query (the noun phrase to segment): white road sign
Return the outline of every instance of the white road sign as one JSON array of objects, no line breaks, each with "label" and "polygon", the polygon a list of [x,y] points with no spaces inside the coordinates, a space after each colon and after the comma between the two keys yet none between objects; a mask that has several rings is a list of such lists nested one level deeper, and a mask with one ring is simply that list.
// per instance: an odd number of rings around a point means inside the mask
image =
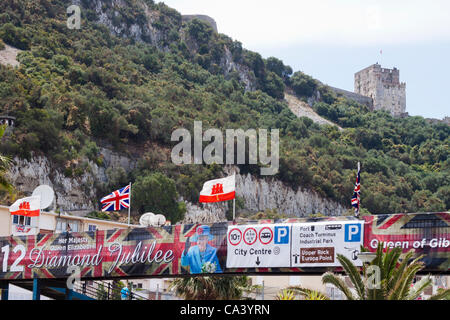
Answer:
[{"label": "white road sign", "polygon": [[362,262],[357,257],[360,247],[363,243],[363,222],[357,221],[328,221],[323,222],[292,224],[292,247],[291,251],[292,267],[318,267],[341,266],[337,258],[337,254],[341,254],[347,257],[357,266],[361,266]]},{"label": "white road sign", "polygon": [[227,238],[227,268],[241,268],[284,267],[290,267],[290,235],[291,228],[290,224],[261,224],[259,225],[237,225],[228,227]]},{"label": "white road sign", "polygon": [[360,247],[363,243],[363,221],[329,221],[305,223],[277,224],[237,225],[227,227],[227,268],[254,268],[277,267],[319,267],[340,266],[336,254],[341,254],[347,257],[357,266],[361,266],[362,262],[357,257]]}]

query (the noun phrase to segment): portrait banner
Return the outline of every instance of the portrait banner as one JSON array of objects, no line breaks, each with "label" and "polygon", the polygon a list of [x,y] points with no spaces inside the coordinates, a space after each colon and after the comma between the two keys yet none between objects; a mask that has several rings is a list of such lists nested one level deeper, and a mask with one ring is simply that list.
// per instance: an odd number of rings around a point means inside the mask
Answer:
[{"label": "portrait banner", "polygon": [[363,216],[361,220],[354,217],[336,217],[247,221],[243,223],[224,222],[209,224],[182,224],[169,226],[74,232],[50,233],[31,235],[0,237],[0,280],[15,280],[39,278],[53,279],[67,278],[73,265],[79,267],[81,279],[95,279],[163,277],[172,277],[203,274],[207,275],[220,273],[249,274],[267,273],[274,274],[321,274],[333,268],[340,268],[335,258],[337,253],[345,254],[353,260],[356,265],[361,265],[357,258],[361,244],[373,252],[381,241],[386,248],[400,247],[404,253],[412,249],[417,256],[423,254],[424,272],[448,273],[450,264],[450,213],[437,213],[425,213]]}]

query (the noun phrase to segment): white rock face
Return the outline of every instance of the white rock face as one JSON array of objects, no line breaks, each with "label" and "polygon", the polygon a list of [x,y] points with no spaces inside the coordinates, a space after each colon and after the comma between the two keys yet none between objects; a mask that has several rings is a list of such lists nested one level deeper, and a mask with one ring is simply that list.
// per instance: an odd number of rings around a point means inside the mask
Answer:
[{"label": "white rock face", "polygon": [[252,91],[256,90],[256,79],[251,75],[250,70],[247,66],[236,63],[233,61],[232,54],[228,47],[225,46],[224,49],[225,53],[221,60],[220,66],[224,71],[224,75],[227,76],[232,72],[236,71],[238,73],[240,80],[244,83],[246,91]]},{"label": "white rock face", "polygon": [[256,212],[268,209],[276,209],[278,213],[282,213],[294,217],[304,217],[319,212],[325,215],[332,216],[337,216],[342,214],[347,209],[335,202],[321,197],[315,192],[311,190],[300,190],[295,191],[281,182],[272,178],[259,179],[248,174],[244,175],[236,174],[236,193],[238,197],[242,197],[245,202],[245,206],[248,210]]},{"label": "white rock face", "polygon": [[54,209],[60,209],[66,211],[72,211],[81,215],[88,212],[98,209],[98,201],[95,188],[95,183],[106,183],[108,180],[106,169],[110,167],[115,168],[121,167],[127,172],[133,169],[137,162],[105,148],[101,148],[100,151],[103,156],[105,166],[100,167],[94,162],[87,160],[88,167],[80,176],[74,177],[67,177],[61,169],[55,169],[46,157],[39,156],[35,156],[29,161],[25,159],[14,158],[15,165],[11,167],[8,173],[9,180],[13,182],[17,189],[27,195],[31,195],[32,191],[39,185],[46,184],[52,187],[55,192],[55,198]]},{"label": "white rock face", "polygon": [[[244,206],[246,211],[255,212],[263,212],[268,209],[276,210],[279,213],[294,217],[307,217],[311,214],[317,213],[321,213],[328,216],[341,216],[347,209],[338,203],[323,198],[315,192],[311,190],[300,190],[295,191],[281,182],[272,178],[260,179],[249,174],[243,175],[239,174],[239,169],[235,167],[227,167],[225,170],[229,176],[236,171],[236,195],[244,200]],[[226,212],[232,205],[232,201],[208,204],[195,204],[185,201],[187,210],[183,223],[206,223],[224,221],[226,220]]]},{"label": "white rock face", "polygon": [[195,204],[185,201],[187,211],[184,218],[183,223],[189,224],[190,223],[212,223],[222,221],[227,221],[225,213],[227,209],[228,203],[226,202],[206,204]]},{"label": "white rock face", "polygon": [[54,170],[46,157],[33,157],[31,161],[24,159],[14,158],[15,164],[10,170],[7,177],[13,182],[17,189],[21,191],[27,195],[31,195],[32,191],[40,184],[45,184],[51,186],[55,192],[55,201],[51,208],[58,208],[65,211],[74,210],[91,211],[96,207],[95,204],[94,176],[89,172],[84,172],[80,177],[74,178],[67,177],[59,170]]},{"label": "white rock face", "polygon": [[22,50],[13,47],[6,44],[5,43],[5,48],[2,50],[0,50],[0,64],[5,65],[10,65],[13,67],[19,66],[20,63],[17,60],[17,56]]},{"label": "white rock face", "polygon": [[[55,190],[55,208],[67,211],[71,211],[75,214],[82,215],[98,208],[98,199],[95,190],[95,184],[108,182],[108,177],[105,171],[109,168],[123,168],[127,173],[136,167],[136,161],[105,148],[100,148],[104,159],[105,166],[101,167],[89,160],[88,167],[79,177],[67,177],[62,170],[53,168],[49,160],[41,156],[35,156],[30,160],[15,158],[15,164],[8,173],[8,177],[18,189],[26,195],[30,195],[39,184],[47,184]],[[255,177],[249,174],[240,174],[237,167],[228,167],[224,170],[229,174],[236,171],[236,194],[244,200],[245,211],[257,212],[269,209],[294,217],[303,217],[319,212],[325,215],[334,216],[342,215],[346,208],[336,202],[323,198],[311,190],[300,190],[295,191],[281,182],[269,177],[263,179]],[[207,204],[193,203],[185,201],[187,210],[183,223],[210,223],[226,220],[226,212],[233,201]]]}]

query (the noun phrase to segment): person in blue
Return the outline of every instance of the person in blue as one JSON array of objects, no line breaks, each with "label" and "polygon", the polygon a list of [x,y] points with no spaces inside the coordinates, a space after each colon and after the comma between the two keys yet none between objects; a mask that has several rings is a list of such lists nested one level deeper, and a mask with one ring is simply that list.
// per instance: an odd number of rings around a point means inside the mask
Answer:
[{"label": "person in blue", "polygon": [[[222,271],[217,255],[217,249],[209,244],[209,241],[213,240],[214,236],[210,232],[210,227],[206,225],[200,225],[196,230],[195,236],[190,237],[193,239],[188,238],[186,242],[185,248],[182,254],[181,261],[181,266],[190,266],[190,274],[209,273],[221,273]],[[198,243],[196,244],[198,245],[190,246],[190,241]]]},{"label": "person in blue", "polygon": [[124,286],[121,290],[121,299],[124,300],[128,300],[129,298],[129,294],[130,296],[129,290],[127,286]]}]

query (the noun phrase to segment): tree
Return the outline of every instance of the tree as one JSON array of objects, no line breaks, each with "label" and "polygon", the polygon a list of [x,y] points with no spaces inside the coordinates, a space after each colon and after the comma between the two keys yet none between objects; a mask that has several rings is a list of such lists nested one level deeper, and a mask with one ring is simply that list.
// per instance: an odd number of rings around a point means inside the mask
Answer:
[{"label": "tree", "polygon": [[[7,191],[11,195],[14,191],[14,187],[13,187],[5,176],[6,173],[8,169],[12,162],[10,158],[1,154],[0,155],[0,190]],[[2,125],[1,127],[0,125],[0,140],[1,140],[4,134],[6,129],[6,125]]]},{"label": "tree", "polygon": [[284,80],[288,79],[290,75],[291,75],[293,71],[291,67],[289,66],[285,66],[283,62],[275,57],[270,57],[265,60],[266,68],[270,71],[274,72],[277,75]]},{"label": "tree", "polygon": [[278,99],[282,99],[284,96],[284,85],[283,81],[278,75],[273,72],[268,72],[264,83],[264,91],[272,97]]},{"label": "tree", "polygon": [[299,71],[298,71],[294,73],[290,79],[291,84],[293,89],[297,95],[309,97],[313,95],[314,91],[317,89],[318,85],[316,81],[310,76],[303,73]]},{"label": "tree", "polygon": [[295,300],[295,295],[293,291],[288,289],[282,289],[284,290],[279,290],[281,291],[277,293],[276,300]]},{"label": "tree", "polygon": [[287,288],[287,290],[289,290],[294,293],[296,292],[297,293],[304,297],[304,300],[330,300],[330,298],[325,294],[319,291],[301,287],[297,286],[292,286]]},{"label": "tree", "polygon": [[[430,276],[424,277],[412,287],[416,273],[424,268],[424,263],[420,260],[425,256],[423,255],[413,259],[414,252],[410,251],[402,256],[402,248],[387,249],[383,252],[383,244],[381,241],[377,248],[375,259],[369,265],[362,268],[362,276],[358,269],[349,259],[342,255],[338,254],[337,258],[353,285],[356,291],[356,296],[341,278],[330,272],[323,275],[322,280],[324,284],[331,284],[338,288],[346,296],[348,300],[413,300],[419,297],[422,292],[432,283]],[[447,289],[431,297],[430,299],[444,299],[450,295],[450,290]],[[362,248],[363,252],[368,250]],[[376,282],[371,280],[376,278]]]},{"label": "tree", "polygon": [[196,276],[174,279],[169,287],[175,290],[176,294],[187,300],[234,300],[241,299],[244,293],[251,287],[249,284],[248,277],[244,276],[225,276],[212,276],[210,277]]},{"label": "tree", "polygon": [[177,203],[178,194],[176,190],[175,182],[171,179],[159,172],[150,174],[147,171],[146,175],[138,177],[133,187],[133,200],[134,204],[141,213],[148,212],[153,212],[157,214],[162,214],[169,220],[174,223],[183,219],[185,210],[184,203]]}]

